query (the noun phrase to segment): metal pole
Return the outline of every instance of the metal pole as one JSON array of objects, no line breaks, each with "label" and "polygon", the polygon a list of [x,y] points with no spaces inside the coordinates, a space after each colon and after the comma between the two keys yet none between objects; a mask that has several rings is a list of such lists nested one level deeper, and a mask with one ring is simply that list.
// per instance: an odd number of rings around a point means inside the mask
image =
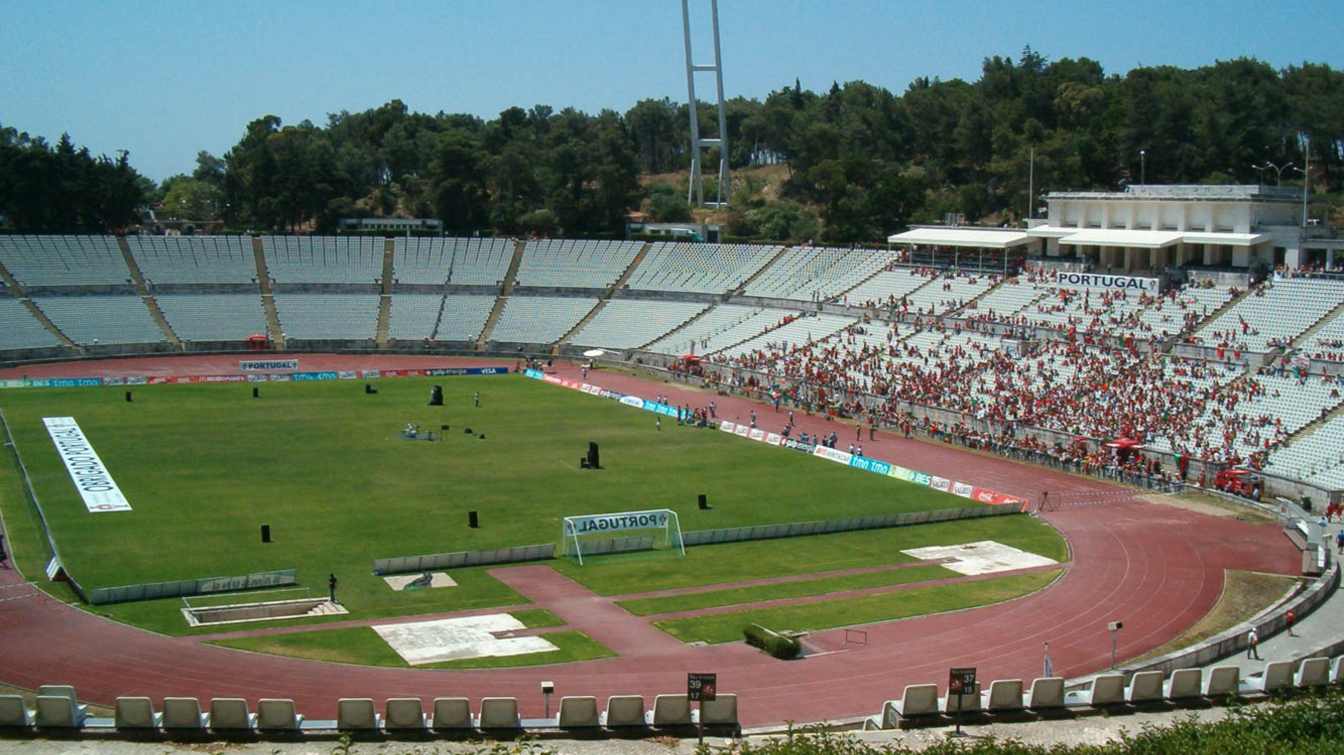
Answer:
[{"label": "metal pole", "polygon": [[1028,204],[1028,211],[1027,215],[1028,219],[1034,218],[1034,145],[1030,151],[1029,184],[1029,188],[1027,200]]},{"label": "metal pole", "polygon": [[1146,185],[1146,149],[1140,149],[1141,165],[1141,185]]},{"label": "metal pole", "polygon": [[689,24],[688,0],[682,0],[685,59],[687,81],[692,159],[688,190],[688,204],[700,205],[703,201],[700,162],[700,140],[698,126],[698,112],[694,81],[694,71]]},{"label": "metal pole", "polygon": [[1307,225],[1308,217],[1308,203],[1310,159],[1310,140],[1309,135],[1305,137],[1304,155],[1305,161],[1305,167],[1303,171],[1304,179],[1302,199],[1302,216],[1303,236],[1305,240],[1305,229]]},{"label": "metal pole", "polygon": [[729,200],[730,196],[729,178],[728,141],[724,103],[724,93],[717,0],[711,0],[712,22],[714,46],[714,58],[717,92],[720,162],[718,184],[718,200],[719,204]]}]

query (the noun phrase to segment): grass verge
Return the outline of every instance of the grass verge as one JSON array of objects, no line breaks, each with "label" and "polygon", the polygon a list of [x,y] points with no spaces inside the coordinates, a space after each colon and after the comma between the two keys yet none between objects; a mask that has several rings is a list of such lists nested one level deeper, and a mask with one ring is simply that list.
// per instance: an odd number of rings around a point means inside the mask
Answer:
[{"label": "grass verge", "polygon": [[976,607],[1004,601],[1042,589],[1060,574],[1060,568],[1046,571],[974,582],[911,589],[867,597],[657,622],[655,626],[685,642],[722,643],[741,639],[743,627],[750,623],[757,623],[777,631],[807,631],[878,622]]},{"label": "grass verge", "polygon": [[788,598],[805,597],[852,590],[912,583],[961,576],[955,572],[937,565],[931,566],[914,566],[886,571],[795,582],[772,584],[671,596],[618,601],[618,605],[635,615],[643,616]]},{"label": "grass verge", "polygon": [[1138,661],[1156,657],[1197,644],[1247,620],[1280,599],[1298,580],[1293,577],[1255,572],[1228,570],[1225,574],[1224,588],[1218,600],[1208,613],[1192,626],[1165,644],[1134,659]]}]

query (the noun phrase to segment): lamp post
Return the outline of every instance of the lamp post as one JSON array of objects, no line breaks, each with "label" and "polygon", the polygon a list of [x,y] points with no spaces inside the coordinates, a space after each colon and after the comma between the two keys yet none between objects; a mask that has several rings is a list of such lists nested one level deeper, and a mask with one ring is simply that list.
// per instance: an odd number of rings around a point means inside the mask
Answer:
[{"label": "lamp post", "polygon": [[1140,149],[1139,153],[1141,160],[1141,180],[1140,185],[1146,185],[1146,149]]},{"label": "lamp post", "polygon": [[1305,168],[1299,168],[1293,167],[1295,171],[1303,175],[1302,212],[1302,225],[1304,232],[1307,225],[1308,215],[1308,200],[1309,184],[1310,156],[1309,152],[1310,142],[1309,137],[1304,137],[1304,145],[1303,149],[1305,161]]},{"label": "lamp post", "polygon": [[1293,168],[1294,164],[1290,162],[1281,166],[1275,164],[1271,162],[1267,161],[1265,163],[1257,165],[1253,163],[1251,167],[1262,172],[1267,169],[1273,169],[1276,174],[1276,186],[1281,185],[1281,179],[1283,171]]}]

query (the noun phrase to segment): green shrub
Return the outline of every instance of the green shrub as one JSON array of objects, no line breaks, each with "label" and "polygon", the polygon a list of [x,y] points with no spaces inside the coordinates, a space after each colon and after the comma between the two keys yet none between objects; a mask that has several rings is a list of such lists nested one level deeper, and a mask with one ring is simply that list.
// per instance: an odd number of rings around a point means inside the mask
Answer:
[{"label": "green shrub", "polygon": [[749,624],[742,630],[747,643],[762,649],[774,657],[787,660],[798,657],[801,652],[801,645],[798,640],[777,633],[755,624]]}]

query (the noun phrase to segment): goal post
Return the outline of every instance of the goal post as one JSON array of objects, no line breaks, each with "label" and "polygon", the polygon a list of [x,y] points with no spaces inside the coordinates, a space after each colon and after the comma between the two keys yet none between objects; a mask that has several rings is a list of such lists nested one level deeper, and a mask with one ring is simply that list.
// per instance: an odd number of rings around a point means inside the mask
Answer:
[{"label": "goal post", "polygon": [[623,512],[563,517],[561,547],[563,555],[575,557],[582,566],[585,553],[591,555],[639,550],[671,550],[684,557],[685,547],[677,513],[669,509]]}]

